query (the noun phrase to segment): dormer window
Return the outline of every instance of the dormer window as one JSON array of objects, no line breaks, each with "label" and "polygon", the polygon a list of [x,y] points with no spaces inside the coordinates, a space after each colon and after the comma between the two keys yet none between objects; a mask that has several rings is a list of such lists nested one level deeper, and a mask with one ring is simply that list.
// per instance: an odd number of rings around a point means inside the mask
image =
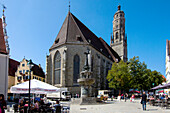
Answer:
[{"label": "dormer window", "polygon": [[80,35],[76,35],[76,40],[82,42],[83,41]]},{"label": "dormer window", "polygon": [[60,41],[59,40],[60,39],[55,40],[55,44],[56,44]]},{"label": "dormer window", "polygon": [[102,52],[103,50],[101,47],[100,51]]}]

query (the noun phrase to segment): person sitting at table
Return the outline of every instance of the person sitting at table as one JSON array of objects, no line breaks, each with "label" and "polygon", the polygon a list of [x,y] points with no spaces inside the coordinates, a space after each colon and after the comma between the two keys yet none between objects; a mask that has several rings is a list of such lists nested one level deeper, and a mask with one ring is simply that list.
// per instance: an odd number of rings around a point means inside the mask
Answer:
[{"label": "person sitting at table", "polygon": [[24,100],[21,100],[19,106],[18,106],[20,113],[23,113],[24,111],[24,107],[25,103],[24,105]]},{"label": "person sitting at table", "polygon": [[38,112],[39,110],[39,103],[36,99],[36,102],[32,111],[34,112]]},{"label": "person sitting at table", "polygon": [[161,99],[162,101],[165,97],[163,94],[161,97]]},{"label": "person sitting at table", "polygon": [[27,100],[24,106],[24,113],[27,113],[28,108],[28,104],[29,102]]},{"label": "person sitting at table", "polygon": [[61,107],[59,103],[59,100],[57,100],[55,105],[54,106],[56,110],[56,113],[61,113]]}]

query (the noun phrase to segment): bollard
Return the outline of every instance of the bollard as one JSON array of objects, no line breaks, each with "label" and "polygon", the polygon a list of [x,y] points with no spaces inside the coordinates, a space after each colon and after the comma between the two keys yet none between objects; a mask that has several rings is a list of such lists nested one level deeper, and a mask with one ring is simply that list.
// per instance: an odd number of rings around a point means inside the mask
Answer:
[{"label": "bollard", "polygon": [[10,112],[10,105],[7,105],[7,112]]}]

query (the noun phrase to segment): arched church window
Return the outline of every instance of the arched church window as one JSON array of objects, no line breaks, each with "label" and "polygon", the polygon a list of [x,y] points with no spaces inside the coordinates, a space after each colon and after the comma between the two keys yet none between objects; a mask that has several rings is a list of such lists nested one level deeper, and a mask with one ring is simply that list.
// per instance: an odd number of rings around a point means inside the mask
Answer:
[{"label": "arched church window", "polygon": [[74,58],[74,66],[73,79],[73,83],[77,83],[77,79],[79,78],[80,70],[80,59],[78,55],[75,55]]},{"label": "arched church window", "polygon": [[61,56],[59,52],[57,52],[54,59],[54,84],[60,84],[61,74],[60,76],[61,72]]},{"label": "arched church window", "polygon": [[116,39],[118,39],[118,32],[116,32]]}]

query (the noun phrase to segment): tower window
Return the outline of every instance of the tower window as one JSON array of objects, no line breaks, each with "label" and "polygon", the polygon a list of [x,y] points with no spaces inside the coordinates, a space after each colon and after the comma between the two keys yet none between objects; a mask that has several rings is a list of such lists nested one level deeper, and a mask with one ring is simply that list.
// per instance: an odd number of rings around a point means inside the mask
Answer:
[{"label": "tower window", "polygon": [[118,25],[116,25],[116,28],[118,28]]},{"label": "tower window", "polygon": [[118,39],[118,32],[116,32],[116,39]]},{"label": "tower window", "polygon": [[122,14],[120,14],[120,17],[122,17]]}]

